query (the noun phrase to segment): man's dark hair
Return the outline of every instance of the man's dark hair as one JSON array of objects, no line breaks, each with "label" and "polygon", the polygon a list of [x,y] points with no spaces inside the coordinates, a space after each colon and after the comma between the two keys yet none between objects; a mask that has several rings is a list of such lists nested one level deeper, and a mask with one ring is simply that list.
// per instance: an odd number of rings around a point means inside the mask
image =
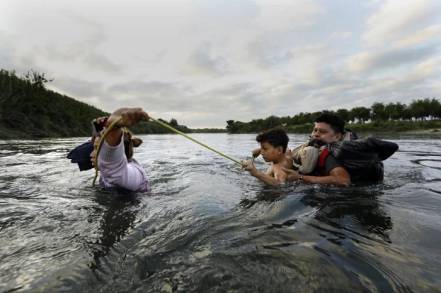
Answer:
[{"label": "man's dark hair", "polygon": [[283,153],[284,152],[286,151],[289,139],[287,135],[285,130],[279,127],[275,128],[273,128],[261,133],[256,137],[256,141],[260,143],[268,142],[268,143],[274,147],[279,147],[280,145],[283,149]]},{"label": "man's dark hair", "polygon": [[325,123],[329,124],[332,129],[337,133],[344,133],[345,122],[339,117],[333,114],[328,113],[324,113],[315,119],[316,124],[317,123]]}]

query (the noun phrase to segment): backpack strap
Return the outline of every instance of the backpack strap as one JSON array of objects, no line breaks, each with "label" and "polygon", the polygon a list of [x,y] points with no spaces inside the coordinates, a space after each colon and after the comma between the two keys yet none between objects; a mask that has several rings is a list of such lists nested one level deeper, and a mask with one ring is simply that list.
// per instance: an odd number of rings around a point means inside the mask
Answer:
[{"label": "backpack strap", "polygon": [[320,168],[324,168],[325,166],[325,164],[326,160],[330,153],[328,149],[328,148],[325,147],[320,154],[318,160],[318,167]]}]

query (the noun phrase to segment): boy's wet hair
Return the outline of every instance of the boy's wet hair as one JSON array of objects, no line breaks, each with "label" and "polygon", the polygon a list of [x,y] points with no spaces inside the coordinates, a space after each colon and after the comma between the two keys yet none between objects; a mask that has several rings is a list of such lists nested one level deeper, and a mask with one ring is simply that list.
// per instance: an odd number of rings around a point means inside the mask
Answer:
[{"label": "boy's wet hair", "polygon": [[277,127],[268,130],[257,135],[256,140],[257,142],[262,143],[266,142],[273,146],[273,147],[277,147],[281,146],[283,148],[283,152],[285,152],[286,151],[289,139],[284,129],[279,127]]},{"label": "boy's wet hair", "polygon": [[339,117],[333,114],[329,113],[324,113],[322,114],[316,118],[314,122],[319,123],[326,123],[330,125],[330,126],[334,131],[334,132],[343,134],[344,132],[345,122]]}]

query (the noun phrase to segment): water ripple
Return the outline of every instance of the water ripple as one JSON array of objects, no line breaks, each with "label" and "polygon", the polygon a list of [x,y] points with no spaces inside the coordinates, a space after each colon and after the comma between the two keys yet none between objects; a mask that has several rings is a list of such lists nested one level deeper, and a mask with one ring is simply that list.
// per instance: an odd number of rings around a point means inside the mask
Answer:
[{"label": "water ripple", "polygon": [[[440,163],[439,140],[397,139],[401,150],[385,163],[385,183],[341,188],[293,183],[280,188],[265,187],[234,164],[175,135],[141,136],[145,143],[137,149],[136,158],[146,170],[152,188],[150,192],[138,194],[102,190],[91,186],[93,171],[81,172],[65,158],[67,151],[88,138],[48,140],[0,141],[0,263],[0,291],[147,292],[225,292],[291,292],[295,291],[382,292],[440,292],[441,258],[441,214]],[[245,159],[255,146],[254,135],[194,134],[197,138],[238,159]],[[302,142],[306,137],[291,135],[291,142]],[[257,168],[265,169],[264,161],[257,160]]]}]

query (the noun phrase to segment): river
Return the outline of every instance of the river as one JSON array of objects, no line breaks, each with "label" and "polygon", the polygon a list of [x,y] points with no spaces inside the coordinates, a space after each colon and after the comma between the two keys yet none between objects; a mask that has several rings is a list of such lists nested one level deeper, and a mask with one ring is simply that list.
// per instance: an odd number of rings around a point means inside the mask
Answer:
[{"label": "river", "polygon": [[[385,162],[385,181],[381,184],[340,188],[294,183],[278,188],[266,187],[233,163],[179,136],[173,135],[140,136],[145,141],[135,152],[135,158],[145,167],[152,188],[148,193],[126,194],[91,187],[94,171],[81,172],[65,158],[68,151],[86,138],[0,141],[0,292],[8,292],[219,292],[441,292],[441,143],[439,139],[426,137],[395,137],[391,140],[399,144],[400,150]],[[196,138],[237,159],[245,159],[256,145],[253,135],[193,134]],[[307,139],[303,135],[290,135],[290,148]],[[266,164],[259,158],[257,168],[264,169]]]}]

